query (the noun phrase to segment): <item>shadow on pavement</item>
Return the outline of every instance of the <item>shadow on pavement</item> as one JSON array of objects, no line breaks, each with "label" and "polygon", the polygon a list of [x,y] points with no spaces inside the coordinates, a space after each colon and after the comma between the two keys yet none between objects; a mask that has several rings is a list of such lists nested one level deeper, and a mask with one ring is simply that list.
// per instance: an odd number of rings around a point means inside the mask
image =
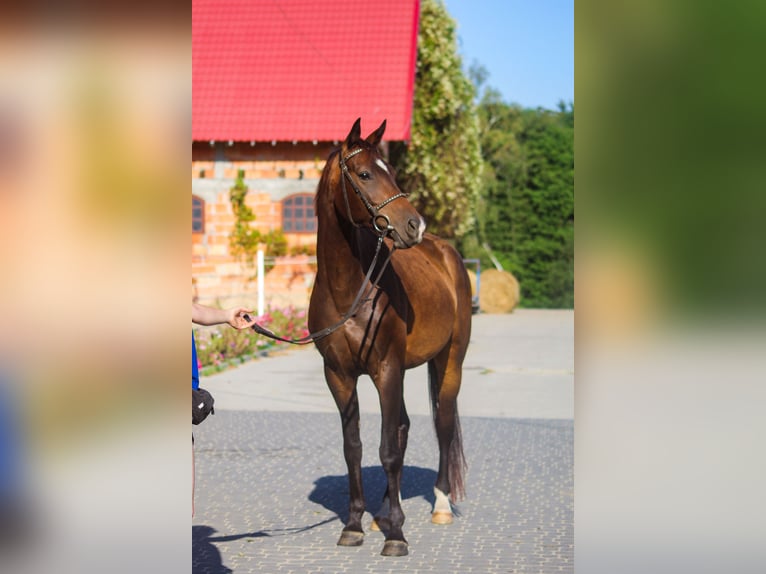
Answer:
[{"label": "shadow on pavement", "polygon": [[[314,483],[315,487],[308,497],[310,501],[320,504],[338,516],[345,525],[348,520],[349,494],[348,481],[348,474],[342,475],[330,475],[319,478]],[[437,475],[435,470],[414,466],[405,465],[403,469],[401,491],[402,499],[422,497],[433,506],[434,500],[434,486]],[[380,508],[386,486],[386,479],[385,474],[381,466],[362,467],[362,476],[365,499],[366,510],[374,515]]]},{"label": "shadow on pavement", "polygon": [[192,525],[192,570],[193,574],[229,574],[234,572],[223,564],[221,554],[217,547],[211,542],[215,539],[211,536],[217,531],[210,526],[200,525]]},{"label": "shadow on pavement", "polygon": [[307,526],[265,530],[237,534],[213,536],[217,531],[213,528],[205,525],[192,525],[192,574],[230,574],[234,572],[223,564],[220,551],[215,543],[229,542],[246,538],[273,537],[300,533],[337,520],[337,516]]}]

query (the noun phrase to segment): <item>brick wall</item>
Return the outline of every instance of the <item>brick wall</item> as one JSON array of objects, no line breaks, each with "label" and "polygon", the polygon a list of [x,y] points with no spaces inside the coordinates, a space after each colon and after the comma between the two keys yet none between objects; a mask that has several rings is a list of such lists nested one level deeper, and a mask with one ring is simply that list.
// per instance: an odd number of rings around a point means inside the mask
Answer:
[{"label": "brick wall", "polygon": [[[247,205],[253,209],[256,218],[252,225],[263,233],[282,228],[281,200],[297,193],[314,193],[326,159],[333,147],[333,142],[299,142],[255,143],[244,142],[226,143],[194,142],[192,148],[192,193],[205,201],[205,228],[203,234],[192,234],[192,297],[202,303],[226,306],[244,304],[255,308],[257,300],[255,270],[237,261],[229,252],[229,234],[235,220],[228,195],[239,170],[244,170],[245,182],[248,186]],[[302,255],[278,258],[265,276],[265,297],[267,306],[307,308],[315,269],[310,257]],[[289,248],[301,246],[316,247],[316,234],[285,233]]]}]

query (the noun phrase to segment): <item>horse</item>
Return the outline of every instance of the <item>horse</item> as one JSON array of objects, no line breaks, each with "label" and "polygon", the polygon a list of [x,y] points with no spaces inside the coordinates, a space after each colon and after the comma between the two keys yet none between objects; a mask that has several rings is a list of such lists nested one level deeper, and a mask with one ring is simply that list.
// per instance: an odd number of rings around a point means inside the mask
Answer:
[{"label": "horse", "polygon": [[320,178],[314,203],[317,217],[317,273],[310,300],[308,326],[312,333],[324,329],[314,344],[323,358],[325,379],[340,414],[349,484],[349,516],[337,544],[341,546],[359,546],[365,540],[361,519],[365,510],[361,470],[362,450],[357,383],[359,375],[369,374],[379,395],[382,421],[379,455],[388,482],[381,510],[372,522],[372,529],[385,532],[382,556],[407,556],[409,547],[402,530],[405,518],[401,507],[400,486],[410,423],[403,397],[404,371],[428,362],[432,415],[439,447],[439,469],[434,489],[435,499],[431,519],[434,524],[450,524],[453,520],[452,503],[464,497],[465,462],[457,406],[462,374],[462,365],[469,343],[472,317],[471,286],[461,256],[449,243],[425,231],[425,221],[397,186],[393,168],[378,150],[387,122],[362,140],[359,117],[340,146],[331,152]]}]

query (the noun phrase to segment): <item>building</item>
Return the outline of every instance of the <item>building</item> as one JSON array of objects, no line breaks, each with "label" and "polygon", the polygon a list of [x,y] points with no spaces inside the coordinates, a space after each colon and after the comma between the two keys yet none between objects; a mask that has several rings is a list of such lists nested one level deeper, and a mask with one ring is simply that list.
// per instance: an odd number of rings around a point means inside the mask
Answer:
[{"label": "building", "polygon": [[192,266],[193,296],[205,303],[220,302],[225,305],[255,300],[254,272],[229,253],[229,234],[235,221],[228,194],[240,172],[249,190],[247,202],[256,215],[253,224],[263,233],[282,229],[292,256],[278,258],[266,276],[266,299],[277,305],[307,306],[314,271],[310,254],[315,253],[316,223],[313,213],[313,198],[325,160],[359,116],[365,135],[387,119],[386,140],[409,140],[417,52],[418,0],[388,0],[384,2],[361,2],[349,0],[192,0],[192,88]]}]

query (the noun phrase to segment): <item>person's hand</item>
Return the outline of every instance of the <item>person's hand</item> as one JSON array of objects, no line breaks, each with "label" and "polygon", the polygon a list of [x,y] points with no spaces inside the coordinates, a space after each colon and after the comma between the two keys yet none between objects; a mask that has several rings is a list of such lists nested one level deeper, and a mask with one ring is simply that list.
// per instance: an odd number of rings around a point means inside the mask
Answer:
[{"label": "person's hand", "polygon": [[[243,307],[238,307],[227,310],[228,317],[226,322],[234,328],[240,330],[251,327],[255,322],[252,311]],[[249,320],[245,318],[245,314],[248,316]]]}]

